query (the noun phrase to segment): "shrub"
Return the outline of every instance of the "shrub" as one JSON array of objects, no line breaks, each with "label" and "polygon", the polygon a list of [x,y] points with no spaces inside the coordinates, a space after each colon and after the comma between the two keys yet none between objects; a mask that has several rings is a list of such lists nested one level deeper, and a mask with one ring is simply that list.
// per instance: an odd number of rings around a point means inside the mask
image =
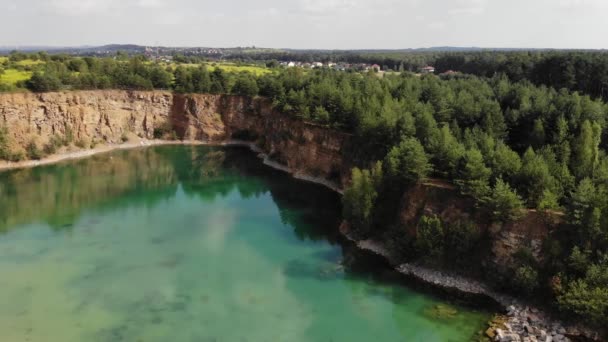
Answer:
[{"label": "shrub", "polygon": [[443,225],[439,217],[434,215],[432,216],[423,216],[421,217],[417,227],[417,238],[415,244],[419,254],[434,257],[439,257],[443,255],[444,243],[444,230]]},{"label": "shrub", "polygon": [[80,139],[78,139],[75,143],[76,146],[83,149],[90,145],[86,142],[86,139],[82,138]]},{"label": "shrub", "polygon": [[54,91],[59,90],[62,86],[61,81],[57,75],[51,72],[42,73],[37,71],[32,76],[26,83],[27,88],[35,92],[41,92]]},{"label": "shrub", "polygon": [[155,127],[153,130],[153,135],[154,139],[161,139],[165,138],[167,134],[172,134],[170,133],[175,132],[169,122],[165,123]]},{"label": "shrub", "polygon": [[44,155],[43,153],[38,146],[36,142],[32,140],[27,144],[26,148],[26,152],[28,159],[37,160],[41,159]]},{"label": "shrub", "polygon": [[57,147],[53,144],[49,142],[43,146],[43,150],[44,154],[48,155],[55,154],[57,150]]},{"label": "shrub", "polygon": [[538,287],[539,283],[538,277],[538,273],[534,267],[527,265],[523,265],[516,269],[514,273],[513,283],[516,287],[522,291],[529,293],[534,291]]},{"label": "shrub", "polygon": [[8,159],[9,161],[14,162],[18,162],[24,160],[25,160],[26,155],[24,151],[22,150],[17,150],[19,151],[14,151],[9,154]]},{"label": "shrub", "polygon": [[446,224],[444,229],[445,239],[445,254],[453,257],[451,261],[458,261],[465,257],[470,255],[480,242],[481,236],[479,229],[473,222],[467,221],[459,221],[452,224]]},{"label": "shrub", "polygon": [[73,130],[71,127],[67,126],[65,128],[65,137],[63,141],[63,143],[66,147],[67,146],[74,141],[74,135]]},{"label": "shrub", "polygon": [[560,308],[565,311],[571,312],[588,319],[593,323],[604,327],[608,325],[608,288],[601,286],[593,286],[582,280],[577,280],[568,285],[566,292],[558,297],[558,303]]},{"label": "shrub", "polygon": [[64,139],[56,135],[53,135],[47,144],[44,145],[43,150],[46,155],[53,154],[58,150],[58,148],[65,144]]},{"label": "shrub", "polygon": [[351,185],[345,190],[343,198],[343,212],[344,216],[352,225],[355,230],[362,233],[367,233],[372,223],[372,218],[375,201],[378,195],[377,189],[382,179],[382,166],[379,161],[372,170],[361,170],[355,167],[352,171]]},{"label": "shrub", "polygon": [[8,160],[10,156],[9,139],[8,133],[5,127],[1,127],[0,130],[0,159]]}]

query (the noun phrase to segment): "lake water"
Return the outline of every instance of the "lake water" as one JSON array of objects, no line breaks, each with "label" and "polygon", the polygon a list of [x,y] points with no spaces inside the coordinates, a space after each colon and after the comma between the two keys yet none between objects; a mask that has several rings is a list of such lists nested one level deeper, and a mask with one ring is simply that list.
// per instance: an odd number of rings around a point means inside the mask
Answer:
[{"label": "lake water", "polygon": [[0,342],[39,341],[371,341],[470,341],[483,326],[489,314],[446,303],[429,295],[419,293],[384,277],[378,272],[353,271],[341,264],[347,250],[338,242],[340,201],[337,195],[319,186],[301,182],[265,166],[248,150],[236,147],[226,148],[198,146],[162,146],[133,150],[112,152],[87,159],[34,168],[0,173]]}]

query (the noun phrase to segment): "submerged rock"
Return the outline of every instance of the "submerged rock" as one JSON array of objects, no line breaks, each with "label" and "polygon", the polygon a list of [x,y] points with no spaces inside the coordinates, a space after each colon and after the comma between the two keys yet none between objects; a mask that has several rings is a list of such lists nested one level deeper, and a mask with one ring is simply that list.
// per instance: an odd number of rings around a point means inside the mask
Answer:
[{"label": "submerged rock", "polygon": [[458,313],[457,309],[448,305],[438,304],[425,310],[425,315],[429,316],[435,319],[452,319],[456,317]]}]

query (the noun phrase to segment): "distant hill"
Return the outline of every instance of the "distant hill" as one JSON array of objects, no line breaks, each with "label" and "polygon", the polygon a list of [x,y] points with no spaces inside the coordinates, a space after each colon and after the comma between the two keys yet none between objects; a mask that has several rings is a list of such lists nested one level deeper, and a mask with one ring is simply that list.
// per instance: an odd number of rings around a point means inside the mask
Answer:
[{"label": "distant hill", "polygon": [[360,53],[415,52],[464,52],[487,51],[514,51],[537,50],[552,50],[541,48],[507,48],[491,47],[487,48],[477,47],[466,47],[444,46],[416,48],[390,49],[349,49],[345,50],[335,49],[306,49],[280,48],[240,47],[224,48],[202,47],[175,47],[153,46],[146,46],[134,44],[110,44],[99,46],[26,46],[0,46],[0,53],[7,53],[14,50],[26,52],[46,51],[56,53],[60,52],[81,54],[103,52],[108,53],[120,51],[131,53],[142,53],[147,50],[178,51],[196,51],[212,49],[228,52],[257,52],[268,51],[297,53],[300,52],[353,52]]}]

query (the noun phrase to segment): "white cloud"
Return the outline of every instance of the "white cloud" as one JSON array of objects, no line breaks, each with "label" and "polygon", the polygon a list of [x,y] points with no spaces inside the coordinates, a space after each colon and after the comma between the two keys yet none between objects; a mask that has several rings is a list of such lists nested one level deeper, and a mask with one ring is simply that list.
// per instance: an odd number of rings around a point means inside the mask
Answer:
[{"label": "white cloud", "polygon": [[251,12],[251,15],[256,16],[261,16],[265,17],[270,16],[277,16],[281,14],[281,12],[279,9],[272,7],[273,8],[262,9],[258,9]]},{"label": "white cloud", "polygon": [[340,11],[351,10],[357,8],[361,3],[355,0],[299,0],[298,7],[299,11],[311,14],[322,15],[331,15],[336,13]]},{"label": "white cloud", "polygon": [[57,14],[62,15],[76,15],[99,14],[106,14],[119,11],[124,10],[130,7],[134,7],[148,9],[153,9],[165,7],[165,0],[51,0],[49,3],[51,10]]},{"label": "white cloud", "polygon": [[464,15],[478,15],[484,13],[487,5],[487,0],[459,0],[454,2],[457,6],[448,10],[448,13],[453,16]]},{"label": "white cloud", "polygon": [[164,7],[165,4],[163,0],[138,0],[137,3],[138,6],[144,8],[159,8]]},{"label": "white cloud", "polygon": [[59,14],[76,15],[88,14],[93,13],[100,13],[105,12],[109,10],[117,4],[117,0],[109,0],[105,1],[95,0],[51,0],[50,3],[51,8]]},{"label": "white cloud", "polygon": [[467,7],[463,8],[457,8],[449,10],[448,11],[449,14],[454,16],[459,15],[477,15],[482,14],[485,10],[485,8],[481,7]]},{"label": "white cloud", "polygon": [[558,4],[561,8],[570,9],[589,9],[608,8],[608,1],[604,0],[559,0]]},{"label": "white cloud", "polygon": [[441,30],[445,28],[446,27],[446,23],[442,21],[433,21],[427,25],[428,27],[429,28],[435,30]]}]

